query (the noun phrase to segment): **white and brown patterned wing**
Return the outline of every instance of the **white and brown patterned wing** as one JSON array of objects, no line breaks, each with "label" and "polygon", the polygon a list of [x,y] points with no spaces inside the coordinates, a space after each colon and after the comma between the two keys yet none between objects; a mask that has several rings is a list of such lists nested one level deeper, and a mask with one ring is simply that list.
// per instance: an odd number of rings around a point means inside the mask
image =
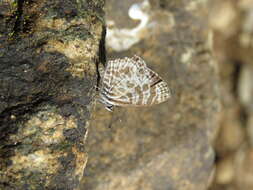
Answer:
[{"label": "white and brown patterned wing", "polygon": [[127,57],[122,59],[118,59],[112,60],[107,63],[106,69],[103,77],[102,82],[104,85],[114,86],[119,80],[123,76],[127,75],[129,77],[130,74],[138,72],[143,72],[146,67],[146,65],[144,61],[138,61],[137,63],[136,59],[140,59],[139,57],[135,56],[133,58],[129,58]]},{"label": "white and brown patterned wing", "polygon": [[146,91],[142,92],[146,94],[146,98],[144,98],[142,99],[142,103],[145,105],[152,105],[161,103],[169,99],[171,95],[171,93],[169,88],[166,82],[161,79],[157,73],[148,68],[146,68],[146,73],[149,86],[149,89],[146,89]]},{"label": "white and brown patterned wing", "polygon": [[134,58],[129,58],[119,59],[109,62],[104,75],[102,87],[102,92],[106,97],[107,103],[112,105],[125,106],[146,106],[160,103],[166,101],[170,96],[170,91],[166,83],[159,77],[157,73],[146,67],[145,61],[137,56],[132,57]]}]

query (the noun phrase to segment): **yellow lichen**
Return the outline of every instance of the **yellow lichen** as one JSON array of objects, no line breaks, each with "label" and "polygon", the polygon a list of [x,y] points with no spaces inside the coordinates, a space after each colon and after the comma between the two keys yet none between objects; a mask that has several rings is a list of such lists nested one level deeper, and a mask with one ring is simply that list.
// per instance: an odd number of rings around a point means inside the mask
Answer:
[{"label": "yellow lichen", "polygon": [[53,154],[50,149],[46,148],[46,149],[36,151],[32,153],[25,155],[18,153],[15,156],[11,157],[12,163],[13,163],[11,169],[13,172],[17,172],[21,170],[39,171],[40,172],[46,171],[46,173],[51,174],[56,173],[57,169],[59,168],[59,164],[57,158],[61,156],[61,154],[59,153],[55,153]]}]

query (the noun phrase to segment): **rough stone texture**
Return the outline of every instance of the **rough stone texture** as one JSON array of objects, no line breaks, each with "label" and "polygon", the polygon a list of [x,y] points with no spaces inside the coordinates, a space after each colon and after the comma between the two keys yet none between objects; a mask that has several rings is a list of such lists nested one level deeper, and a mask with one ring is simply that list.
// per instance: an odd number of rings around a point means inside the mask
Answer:
[{"label": "rough stone texture", "polygon": [[0,189],[76,189],[83,174],[87,159],[84,142],[87,135],[88,122],[94,94],[94,87],[97,82],[96,64],[100,58],[100,41],[103,45],[102,35],[103,31],[103,0],[83,1],[59,0],[53,1],[41,0],[37,1],[23,0],[5,0],[0,2]]},{"label": "rough stone texture", "polygon": [[[219,105],[217,77],[214,61],[211,54],[210,34],[205,23],[205,19],[194,13],[200,13],[202,9],[196,1],[149,1],[150,5],[142,7],[148,19],[144,26],[138,27],[141,22],[130,19],[127,15],[130,6],[135,3],[144,1],[124,1],[108,0],[106,5],[107,21],[108,26],[107,37],[108,59],[112,59],[137,54],[147,61],[148,66],[160,74],[163,79],[167,81],[172,90],[172,97],[168,102],[151,107],[143,108],[116,108],[113,113],[106,111],[102,105],[98,105],[96,110],[93,114],[93,119],[87,141],[89,145],[89,160],[84,175],[82,189],[97,190],[135,190],[139,189],[152,190],[205,190],[212,179],[214,156],[210,143],[217,129]],[[129,47],[124,45],[123,41],[128,43]],[[110,40],[114,40],[113,44]]]},{"label": "rough stone texture", "polygon": [[253,132],[253,82],[253,46],[252,42],[253,36],[253,0],[242,0],[236,1],[230,0],[226,1],[212,0],[209,4],[210,19],[209,20],[210,26],[213,30],[214,42],[214,48],[218,63],[221,82],[221,97],[223,108],[221,118],[219,135],[216,141],[217,161],[217,170],[215,179],[213,185],[210,189],[215,190],[252,190],[253,188]]}]

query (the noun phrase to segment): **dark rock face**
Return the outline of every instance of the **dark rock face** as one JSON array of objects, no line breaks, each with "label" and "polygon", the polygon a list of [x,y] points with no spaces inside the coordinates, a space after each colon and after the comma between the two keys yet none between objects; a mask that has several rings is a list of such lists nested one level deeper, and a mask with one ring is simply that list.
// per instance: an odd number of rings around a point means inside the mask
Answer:
[{"label": "dark rock face", "polygon": [[57,1],[0,1],[0,145],[0,189],[73,189],[77,188],[88,157],[84,151],[84,141],[86,136],[91,105],[95,86],[97,81],[96,70],[96,63],[100,59],[99,46],[102,36],[103,24],[100,19],[103,15],[103,1],[91,1],[79,4],[75,1]]},{"label": "dark rock face", "polygon": [[[173,190],[206,190],[213,174],[214,153],[210,143],[213,138],[218,126],[218,115],[220,108],[218,93],[218,86],[217,73],[211,51],[210,34],[204,19],[199,14],[203,9],[194,1],[117,1],[109,0],[106,5],[107,17],[107,44],[108,59],[112,59],[136,54],[140,56],[146,61],[148,66],[158,73],[170,85],[172,92],[172,98],[167,102],[152,107],[142,108],[116,108],[113,113],[109,113],[101,106],[97,107],[90,130],[88,139],[89,149],[89,161],[84,176],[83,189],[110,190],[118,189]],[[140,20],[134,20],[126,16],[129,10],[133,18],[141,14]]]}]

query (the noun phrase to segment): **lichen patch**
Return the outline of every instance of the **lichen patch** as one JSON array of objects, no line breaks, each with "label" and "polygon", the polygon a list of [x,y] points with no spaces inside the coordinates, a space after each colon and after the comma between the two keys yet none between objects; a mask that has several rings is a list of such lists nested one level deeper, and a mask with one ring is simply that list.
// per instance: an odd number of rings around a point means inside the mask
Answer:
[{"label": "lichen patch", "polygon": [[29,154],[25,155],[19,154],[19,153],[12,157],[11,158],[11,159],[13,163],[11,170],[17,171],[17,172],[24,169],[27,170],[27,169],[31,171],[38,171],[42,172],[46,169],[46,173],[51,174],[56,173],[57,170],[59,166],[59,163],[58,163],[56,158],[60,156],[59,154],[52,154],[51,150],[49,149],[42,149],[44,150],[39,150]]}]

